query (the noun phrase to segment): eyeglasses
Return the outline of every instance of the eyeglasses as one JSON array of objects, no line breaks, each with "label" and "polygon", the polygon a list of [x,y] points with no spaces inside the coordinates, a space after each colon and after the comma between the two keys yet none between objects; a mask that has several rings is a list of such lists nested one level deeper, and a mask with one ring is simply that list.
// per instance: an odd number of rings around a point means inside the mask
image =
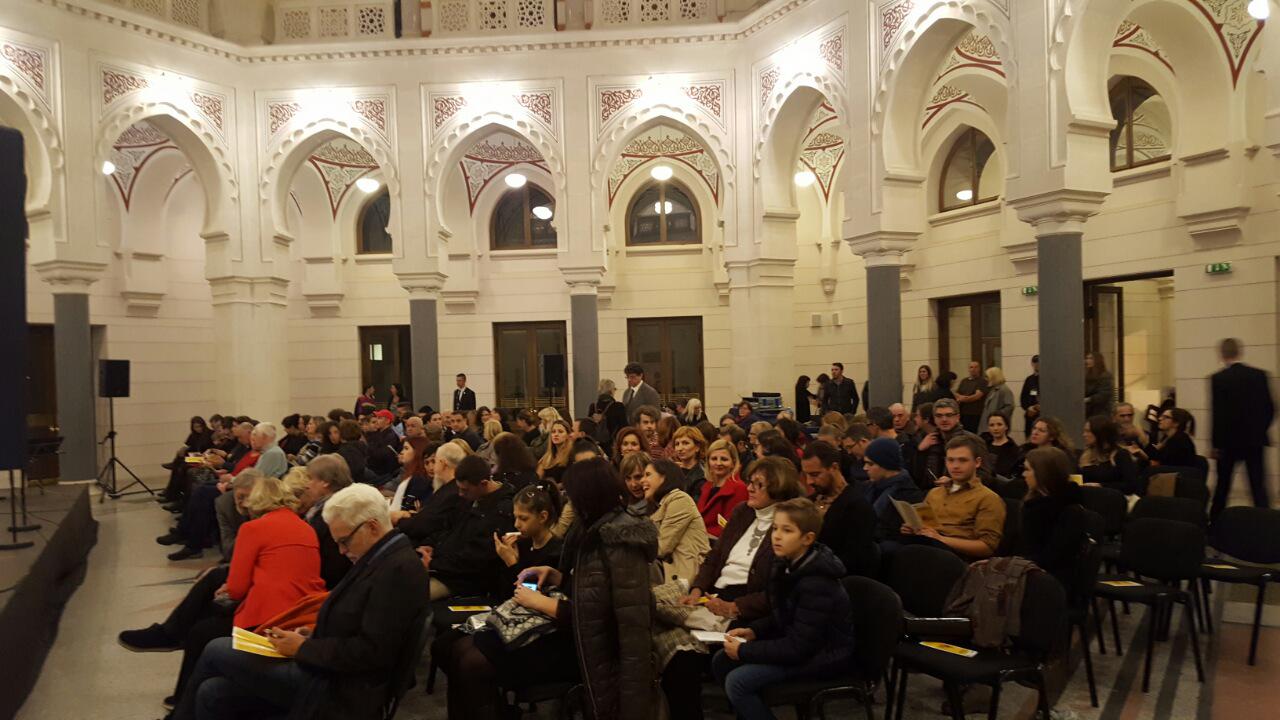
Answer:
[{"label": "eyeglasses", "polygon": [[953,418],[958,416],[958,413],[950,412],[942,413],[934,412],[934,418]]},{"label": "eyeglasses", "polygon": [[758,491],[763,492],[767,491],[767,485],[765,482],[757,481],[752,480],[749,484],[749,488]]},{"label": "eyeglasses", "polygon": [[344,549],[348,548],[355,535],[357,534],[365,527],[366,523],[362,523],[359,525],[343,538],[336,539],[337,545]]}]

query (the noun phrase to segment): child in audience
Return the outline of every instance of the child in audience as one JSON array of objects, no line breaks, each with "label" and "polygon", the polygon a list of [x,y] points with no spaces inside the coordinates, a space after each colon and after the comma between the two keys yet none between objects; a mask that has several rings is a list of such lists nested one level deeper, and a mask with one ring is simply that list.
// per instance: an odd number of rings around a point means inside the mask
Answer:
[{"label": "child in audience", "polygon": [[724,649],[713,658],[713,674],[723,685],[737,716],[746,720],[771,720],[776,717],[760,697],[767,687],[787,680],[835,678],[849,672],[854,640],[850,616],[851,603],[840,579],[846,575],[844,566],[831,550],[817,541],[823,519],[816,506],[808,499],[796,498],[776,504],[771,540],[776,559],[769,586],[770,615],[726,634]]},{"label": "child in audience", "polygon": [[504,536],[493,534],[495,551],[506,567],[507,571],[499,586],[508,593],[513,590],[516,578],[520,571],[530,567],[559,565],[563,540],[552,533],[551,529],[556,523],[563,506],[562,496],[554,483],[544,481],[523,488],[515,497],[513,503],[515,533],[509,533]]}]

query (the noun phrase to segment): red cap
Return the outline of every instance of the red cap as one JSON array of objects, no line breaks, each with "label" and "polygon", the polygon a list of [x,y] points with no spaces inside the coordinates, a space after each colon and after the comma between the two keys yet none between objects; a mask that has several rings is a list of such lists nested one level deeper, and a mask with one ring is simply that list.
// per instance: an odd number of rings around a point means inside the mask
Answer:
[{"label": "red cap", "polygon": [[374,415],[385,419],[390,421],[394,421],[394,415],[389,410],[383,409],[375,412]]}]

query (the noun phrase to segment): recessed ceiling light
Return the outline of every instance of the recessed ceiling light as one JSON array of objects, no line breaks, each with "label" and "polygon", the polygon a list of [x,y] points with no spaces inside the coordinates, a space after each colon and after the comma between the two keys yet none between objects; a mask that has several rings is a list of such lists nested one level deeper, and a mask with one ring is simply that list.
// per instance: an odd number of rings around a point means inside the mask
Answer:
[{"label": "recessed ceiling light", "polygon": [[965,189],[957,192],[955,197],[959,200],[963,202],[967,202],[972,200],[974,196],[973,190],[969,189]]},{"label": "recessed ceiling light", "polygon": [[797,186],[803,188],[813,185],[817,179],[816,175],[812,171],[805,169],[794,174],[794,181]]},{"label": "recessed ceiling light", "polygon": [[371,193],[379,189],[380,185],[381,185],[379,181],[370,177],[362,177],[357,179],[355,184],[359,190],[365,193]]},{"label": "recessed ceiling light", "polygon": [[107,160],[102,162],[101,169],[102,174],[107,175],[111,175],[115,172],[116,168],[115,164],[111,160]]},{"label": "recessed ceiling light", "polygon": [[653,179],[659,181],[665,181],[670,179],[673,175],[673,169],[667,165],[657,165],[651,169],[650,174]]},{"label": "recessed ceiling light", "polygon": [[1269,0],[1251,0],[1247,6],[1247,10],[1252,17],[1258,20],[1265,20],[1269,18],[1270,12]]},{"label": "recessed ceiling light", "polygon": [[550,220],[553,216],[553,211],[549,207],[542,205],[532,208],[531,212],[537,219],[545,221]]},{"label": "recessed ceiling light", "polygon": [[511,173],[505,176],[504,181],[508,187],[515,189],[521,188],[526,184],[527,180],[525,175],[518,173]]}]

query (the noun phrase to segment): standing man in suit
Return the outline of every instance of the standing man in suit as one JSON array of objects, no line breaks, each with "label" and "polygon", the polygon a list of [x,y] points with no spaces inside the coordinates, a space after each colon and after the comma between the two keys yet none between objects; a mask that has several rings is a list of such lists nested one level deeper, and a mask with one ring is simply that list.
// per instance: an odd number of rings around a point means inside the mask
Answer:
[{"label": "standing man in suit", "polygon": [[465,373],[458,373],[456,377],[457,388],[454,393],[453,400],[453,412],[463,412],[476,409],[477,407],[475,392],[466,386],[467,379]]},{"label": "standing man in suit", "polygon": [[644,382],[644,368],[638,363],[632,362],[625,365],[624,372],[628,387],[624,392],[622,401],[626,410],[628,421],[631,425],[635,424],[637,411],[643,406],[660,407],[661,401],[658,391]]},{"label": "standing man in suit", "polygon": [[1245,463],[1255,507],[1269,507],[1263,461],[1264,446],[1269,445],[1268,430],[1274,418],[1275,410],[1266,372],[1246,365],[1239,360],[1244,348],[1239,339],[1229,338],[1220,342],[1220,356],[1225,367],[1211,376],[1212,445],[1217,461],[1217,481],[1209,518],[1215,519],[1225,507],[1230,494],[1233,471],[1238,461]]}]

